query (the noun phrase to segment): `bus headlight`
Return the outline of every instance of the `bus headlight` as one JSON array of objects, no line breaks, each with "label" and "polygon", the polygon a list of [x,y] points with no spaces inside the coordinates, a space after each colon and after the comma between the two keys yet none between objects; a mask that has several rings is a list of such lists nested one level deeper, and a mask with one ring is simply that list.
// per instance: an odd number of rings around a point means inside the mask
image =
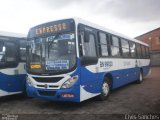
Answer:
[{"label": "bus headlight", "polygon": [[33,86],[31,79],[27,76],[26,79],[27,83],[29,86]]},{"label": "bus headlight", "polygon": [[69,79],[65,82],[63,84],[61,87],[62,88],[69,88],[73,86],[76,82],[78,79],[78,75],[76,76],[74,76]]}]

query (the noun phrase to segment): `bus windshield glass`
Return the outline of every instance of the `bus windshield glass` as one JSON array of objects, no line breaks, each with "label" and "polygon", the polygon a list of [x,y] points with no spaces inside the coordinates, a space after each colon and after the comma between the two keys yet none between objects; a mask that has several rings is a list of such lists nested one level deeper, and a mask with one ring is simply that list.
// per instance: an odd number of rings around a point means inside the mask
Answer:
[{"label": "bus windshield glass", "polygon": [[44,37],[40,37],[35,39],[30,40],[29,54],[30,58],[29,62],[31,70],[31,71],[33,70],[35,72],[44,72],[54,71],[58,72],[66,70],[68,70],[74,67],[76,60],[75,40],[75,36],[74,33],[69,33],[65,34],[58,34],[51,36]]}]

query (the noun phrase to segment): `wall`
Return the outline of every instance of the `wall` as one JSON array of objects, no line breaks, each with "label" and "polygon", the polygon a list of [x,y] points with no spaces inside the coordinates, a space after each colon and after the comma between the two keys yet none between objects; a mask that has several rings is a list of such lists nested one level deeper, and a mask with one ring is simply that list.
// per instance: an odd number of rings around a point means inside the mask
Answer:
[{"label": "wall", "polygon": [[158,28],[149,32],[139,36],[134,39],[136,39],[140,40],[146,43],[150,46],[151,61],[151,65],[154,66],[160,66],[160,28]]}]

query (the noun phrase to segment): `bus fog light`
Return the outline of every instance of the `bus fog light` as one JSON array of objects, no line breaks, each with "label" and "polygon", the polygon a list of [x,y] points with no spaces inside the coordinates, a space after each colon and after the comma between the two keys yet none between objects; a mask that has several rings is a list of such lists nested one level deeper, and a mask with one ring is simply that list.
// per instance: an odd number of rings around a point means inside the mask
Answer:
[{"label": "bus fog light", "polygon": [[78,76],[73,76],[73,77],[69,79],[65,82],[64,83],[61,88],[70,88],[75,84],[78,79]]}]

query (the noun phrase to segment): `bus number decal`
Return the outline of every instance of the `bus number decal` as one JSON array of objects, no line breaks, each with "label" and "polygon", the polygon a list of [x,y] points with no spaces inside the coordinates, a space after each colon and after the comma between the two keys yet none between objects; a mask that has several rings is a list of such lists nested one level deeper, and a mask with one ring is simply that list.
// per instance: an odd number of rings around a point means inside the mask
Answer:
[{"label": "bus number decal", "polygon": [[113,62],[111,61],[100,61],[100,67],[103,68],[109,68],[113,66]]}]

